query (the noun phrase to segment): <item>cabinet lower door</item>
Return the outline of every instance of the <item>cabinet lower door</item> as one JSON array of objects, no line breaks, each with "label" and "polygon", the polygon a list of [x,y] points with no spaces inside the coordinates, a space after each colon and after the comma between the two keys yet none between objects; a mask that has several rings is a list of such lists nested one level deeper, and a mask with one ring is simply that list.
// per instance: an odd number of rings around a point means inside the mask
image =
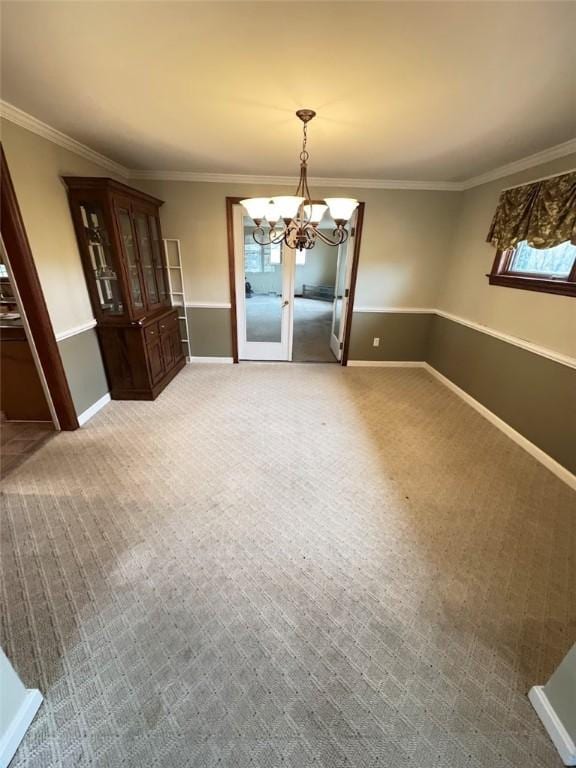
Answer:
[{"label": "cabinet lower door", "polygon": [[147,340],[147,351],[150,368],[151,378],[153,384],[157,383],[164,375],[166,367],[163,355],[163,345],[160,337],[157,337],[153,340]]},{"label": "cabinet lower door", "polygon": [[173,345],[172,338],[173,333],[171,331],[167,331],[162,334],[162,348],[164,360],[166,371],[170,370],[174,365],[176,361],[174,355]]}]

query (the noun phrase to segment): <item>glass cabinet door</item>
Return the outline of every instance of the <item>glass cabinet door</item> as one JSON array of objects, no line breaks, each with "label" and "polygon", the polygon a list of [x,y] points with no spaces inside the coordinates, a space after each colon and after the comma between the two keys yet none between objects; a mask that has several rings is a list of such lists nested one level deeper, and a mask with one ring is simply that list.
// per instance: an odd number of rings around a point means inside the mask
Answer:
[{"label": "glass cabinet door", "polygon": [[142,289],[138,258],[133,232],[130,212],[127,208],[117,207],[116,212],[126,263],[128,275],[128,283],[131,297],[132,305],[135,310],[142,310],[144,307],[144,299]]},{"label": "glass cabinet door", "polygon": [[134,212],[134,218],[135,224],[141,263],[144,279],[145,288],[149,305],[156,305],[160,303],[160,295],[156,280],[156,267],[153,256],[152,244],[148,224],[146,213]]},{"label": "glass cabinet door", "polygon": [[163,304],[167,301],[168,295],[162,249],[162,244],[159,237],[159,228],[156,216],[149,215],[148,220],[151,234],[152,254],[155,267],[157,284],[159,292],[160,300]]},{"label": "glass cabinet door", "polygon": [[97,203],[82,202],[79,206],[81,218],[85,233],[92,279],[92,294],[102,315],[111,316],[123,315],[125,311],[120,284],[113,258],[108,230],[106,226],[102,209]]}]

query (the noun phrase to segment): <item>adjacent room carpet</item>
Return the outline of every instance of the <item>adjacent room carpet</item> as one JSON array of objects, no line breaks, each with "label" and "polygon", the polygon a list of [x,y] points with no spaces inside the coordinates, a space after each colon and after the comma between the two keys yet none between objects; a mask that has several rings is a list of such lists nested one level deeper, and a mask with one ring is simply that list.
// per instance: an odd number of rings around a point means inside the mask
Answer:
[{"label": "adjacent room carpet", "polygon": [[544,683],[576,638],[576,494],[424,370],[249,363],[238,366],[188,366],[155,402],[113,402],[80,431],[57,435],[4,479],[2,521],[2,645],[28,687],[40,687],[46,699],[14,761],[13,767],[82,766],[146,768],[283,766],[421,768],[557,768],[561,762],[525,696],[531,685]]},{"label": "adjacent room carpet", "polygon": [[292,359],[296,362],[337,362],[330,347],[333,310],[333,302],[319,300],[300,297],[295,297],[294,304],[293,349]]}]

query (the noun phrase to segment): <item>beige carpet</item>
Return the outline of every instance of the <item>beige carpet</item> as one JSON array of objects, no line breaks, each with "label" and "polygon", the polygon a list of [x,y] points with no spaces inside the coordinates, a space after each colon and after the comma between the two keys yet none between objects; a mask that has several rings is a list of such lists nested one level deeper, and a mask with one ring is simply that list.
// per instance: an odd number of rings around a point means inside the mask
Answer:
[{"label": "beige carpet", "polygon": [[155,403],[114,402],[80,431],[55,437],[5,479],[2,526],[3,646],[28,686],[38,686],[47,698],[14,761],[14,768],[88,765],[102,767],[250,766],[432,768],[558,768],[560,761],[525,697],[530,685],[544,681],[575,639],[576,494],[424,371],[413,369],[343,369],[334,365],[189,366]]},{"label": "beige carpet", "polygon": [[294,362],[337,362],[330,348],[330,342],[332,323],[333,303],[319,300],[296,297],[294,303],[293,353],[292,358]]}]

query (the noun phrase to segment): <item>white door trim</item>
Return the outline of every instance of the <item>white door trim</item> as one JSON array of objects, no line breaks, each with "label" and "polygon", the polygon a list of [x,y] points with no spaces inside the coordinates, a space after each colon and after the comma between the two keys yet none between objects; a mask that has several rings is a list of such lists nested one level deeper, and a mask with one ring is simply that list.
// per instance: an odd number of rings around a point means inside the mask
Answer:
[{"label": "white door trim", "polygon": [[[349,309],[351,284],[356,232],[357,213],[355,211],[353,218],[349,224],[349,235],[345,243],[339,246],[337,258],[338,259],[333,308],[330,342],[331,350],[340,364],[342,363],[343,344],[346,330],[347,317]],[[341,312],[338,338],[334,333],[334,317],[336,306],[339,274],[340,266],[340,248],[346,248],[345,263],[345,270],[344,291],[342,299]]]},{"label": "white door trim", "polygon": [[235,279],[238,356],[239,360],[284,361],[290,361],[292,357],[293,315],[294,252],[285,245],[282,249],[282,295],[281,338],[280,342],[261,342],[247,341],[244,254],[244,210],[239,203],[234,203],[233,208],[234,275]]}]

